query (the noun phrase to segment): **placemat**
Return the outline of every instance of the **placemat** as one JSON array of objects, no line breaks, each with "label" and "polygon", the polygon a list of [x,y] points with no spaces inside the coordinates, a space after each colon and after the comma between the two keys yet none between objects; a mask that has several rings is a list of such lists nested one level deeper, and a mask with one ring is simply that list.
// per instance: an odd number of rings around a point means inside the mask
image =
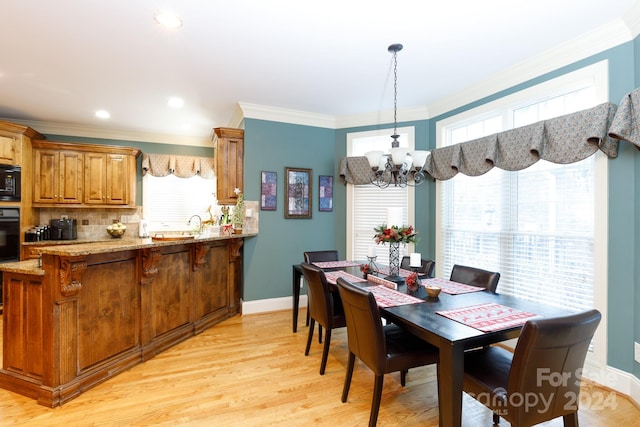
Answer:
[{"label": "placemat", "polygon": [[453,295],[474,292],[483,291],[484,288],[468,285],[440,278],[433,278],[429,279],[422,279],[421,284],[426,287],[427,286],[438,286],[442,288],[442,292]]},{"label": "placemat", "polygon": [[495,303],[485,303],[456,309],[436,311],[436,313],[443,316],[463,324],[485,332],[495,331],[521,325],[531,318],[537,317],[536,314],[516,309]]},{"label": "placemat", "polygon": [[360,282],[366,282],[367,280],[357,276],[351,274],[344,271],[329,271],[324,273],[327,280],[327,282],[333,284],[337,284],[337,278],[341,277],[348,281],[353,283]]},{"label": "placemat", "polygon": [[329,268],[336,268],[351,267],[361,265],[357,262],[353,261],[341,260],[343,261],[336,261],[316,262],[311,263],[321,269]]},{"label": "placemat", "polygon": [[404,293],[399,292],[382,285],[378,285],[376,286],[370,286],[363,288],[373,293],[379,307],[387,307],[419,303],[425,302],[423,300]]}]

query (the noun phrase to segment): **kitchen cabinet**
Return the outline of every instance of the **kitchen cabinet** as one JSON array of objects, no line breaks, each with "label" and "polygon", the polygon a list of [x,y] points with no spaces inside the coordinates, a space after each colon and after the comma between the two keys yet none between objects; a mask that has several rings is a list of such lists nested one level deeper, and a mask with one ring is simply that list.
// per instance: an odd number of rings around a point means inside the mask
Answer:
[{"label": "kitchen cabinet", "polygon": [[130,201],[129,195],[131,190],[131,186],[127,179],[131,176],[130,169],[135,167],[129,156],[121,154],[101,153],[85,153],[85,181],[84,204],[128,205]]},{"label": "kitchen cabinet", "polygon": [[0,163],[3,164],[15,165],[18,164],[18,157],[19,157],[17,152],[19,144],[15,137],[9,136],[4,136],[0,134]]},{"label": "kitchen cabinet", "polygon": [[235,204],[237,199],[236,188],[243,192],[243,164],[244,142],[244,130],[231,128],[215,128],[214,149],[214,153],[216,168],[217,190],[217,200],[220,205],[226,205]]},{"label": "kitchen cabinet", "polygon": [[47,149],[34,148],[34,190],[33,203],[66,204],[77,204],[82,202],[83,152],[64,150],[62,151]]},{"label": "kitchen cabinet", "polygon": [[136,148],[116,146],[68,143],[51,141],[33,140],[34,157],[34,187],[33,206],[44,207],[55,205],[71,207],[112,207],[135,206],[135,160],[141,151]]}]

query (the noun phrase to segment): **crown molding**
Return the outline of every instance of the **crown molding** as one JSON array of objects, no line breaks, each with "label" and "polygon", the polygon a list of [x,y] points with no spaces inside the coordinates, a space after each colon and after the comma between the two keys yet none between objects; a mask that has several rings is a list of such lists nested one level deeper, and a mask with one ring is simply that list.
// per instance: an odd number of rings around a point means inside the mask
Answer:
[{"label": "crown molding", "polygon": [[[350,115],[340,116],[336,118],[336,129],[347,128],[370,126],[383,124],[386,125],[394,122],[394,115],[393,110],[381,111]],[[397,117],[400,119],[398,123],[403,123],[413,121],[426,120],[430,118],[429,114],[429,110],[427,106],[414,106],[416,107],[400,108],[397,111]]]},{"label": "crown molding", "polygon": [[241,102],[239,105],[244,117],[263,120],[318,127],[335,129],[336,116],[301,111]]},{"label": "crown molding", "polygon": [[[469,87],[464,90],[433,103],[428,107],[433,117],[437,116],[514,86],[594,55],[634,39],[634,34],[623,19],[617,19],[581,36],[566,42],[535,57],[522,62],[475,85]],[[634,13],[637,18],[632,20],[636,27],[640,29],[640,10]]]},{"label": "crown molding", "polygon": [[3,119],[11,122],[26,125],[36,130],[42,134],[72,136],[86,138],[94,138],[142,142],[166,144],[191,146],[212,147],[212,136],[207,138],[203,137],[193,136],[163,134],[125,130],[96,128],[66,123],[59,123],[10,119]]}]

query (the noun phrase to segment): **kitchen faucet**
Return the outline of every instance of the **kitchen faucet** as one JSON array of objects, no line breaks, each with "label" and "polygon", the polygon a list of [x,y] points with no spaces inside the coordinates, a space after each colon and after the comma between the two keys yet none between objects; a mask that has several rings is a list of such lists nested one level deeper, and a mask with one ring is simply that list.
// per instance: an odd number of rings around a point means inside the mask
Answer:
[{"label": "kitchen faucet", "polygon": [[196,214],[197,215],[192,215],[187,224],[187,225],[191,225],[192,220],[195,218],[199,219],[198,220],[198,234],[201,234],[202,232],[202,220],[200,216]]}]

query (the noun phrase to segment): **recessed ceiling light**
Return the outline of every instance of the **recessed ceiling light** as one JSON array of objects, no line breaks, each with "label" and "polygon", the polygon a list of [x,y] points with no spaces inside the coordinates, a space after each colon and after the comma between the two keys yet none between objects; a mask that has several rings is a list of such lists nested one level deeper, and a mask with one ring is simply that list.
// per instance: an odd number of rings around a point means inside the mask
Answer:
[{"label": "recessed ceiling light", "polygon": [[155,15],[154,18],[159,24],[167,28],[177,28],[182,26],[182,20],[178,16],[171,12],[164,11]]},{"label": "recessed ceiling light", "polygon": [[183,99],[176,97],[170,97],[168,101],[168,105],[173,108],[179,108],[183,107],[184,103]]},{"label": "recessed ceiling light", "polygon": [[108,111],[104,110],[99,110],[95,112],[96,117],[103,119],[107,119],[110,118],[110,114]]}]

